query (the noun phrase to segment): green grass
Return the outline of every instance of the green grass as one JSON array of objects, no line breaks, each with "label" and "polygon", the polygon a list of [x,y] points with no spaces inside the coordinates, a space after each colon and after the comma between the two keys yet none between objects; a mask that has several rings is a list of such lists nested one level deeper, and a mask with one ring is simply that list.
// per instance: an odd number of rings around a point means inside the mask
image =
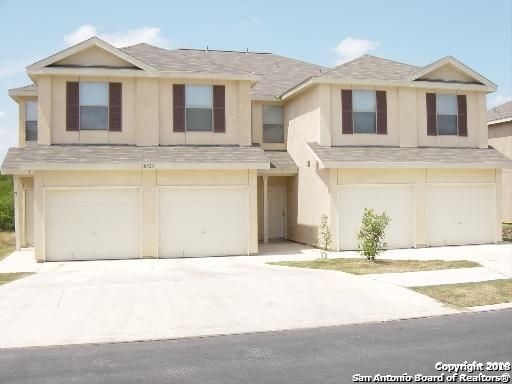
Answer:
[{"label": "green grass", "polygon": [[26,277],[33,274],[34,273],[27,273],[23,272],[25,273],[0,273],[0,286],[4,284],[6,284],[18,279]]},{"label": "green grass", "polygon": [[512,302],[512,279],[505,279],[501,280],[496,280],[481,282],[442,285],[419,287],[412,287],[411,289],[417,292],[431,297],[439,301],[458,307],[468,307]]},{"label": "green grass", "polygon": [[358,275],[384,273],[393,273],[423,271],[462,268],[477,267],[482,266],[478,263],[464,260],[449,261],[437,260],[385,260],[381,259],[374,261],[368,261],[362,258],[337,258],[335,259],[318,259],[306,261],[292,261],[272,262],[267,264],[282,266],[304,268],[342,271]]},{"label": "green grass", "polygon": [[12,253],[15,249],[15,237],[14,233],[10,232],[0,232],[0,261]]},{"label": "green grass", "polygon": [[512,223],[503,223],[502,229],[503,233],[503,240],[506,241],[512,242]]}]

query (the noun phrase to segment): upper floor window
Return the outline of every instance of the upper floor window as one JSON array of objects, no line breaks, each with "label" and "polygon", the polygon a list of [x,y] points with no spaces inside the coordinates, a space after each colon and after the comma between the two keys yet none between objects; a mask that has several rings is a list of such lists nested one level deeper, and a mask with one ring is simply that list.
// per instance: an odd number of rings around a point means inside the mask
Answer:
[{"label": "upper floor window", "polygon": [[25,101],[25,131],[26,141],[37,141],[38,136],[37,129],[37,101]]},{"label": "upper floor window", "polygon": [[386,91],[380,90],[359,90],[341,89],[341,98],[342,106],[341,110],[342,118],[342,134],[387,134],[387,100]]},{"label": "upper floor window", "polygon": [[354,133],[376,133],[376,95],[375,91],[370,91],[354,90],[352,93],[353,115],[353,129]]},{"label": "upper floor window", "polygon": [[80,120],[80,130],[108,130],[108,124],[109,91],[108,83],[82,82],[79,85]]},{"label": "upper floor window", "polygon": [[427,130],[427,136],[447,135],[462,136],[468,136],[467,117],[467,104],[466,95],[460,95],[426,93]]},{"label": "upper floor window", "polygon": [[270,105],[263,105],[263,143],[284,143],[284,131],[283,110],[282,106]]},{"label": "upper floor window", "polygon": [[188,131],[212,131],[213,127],[213,87],[208,85],[185,85],[186,129]]},{"label": "upper floor window", "polygon": [[458,114],[457,97],[456,95],[440,94],[436,94],[437,118],[436,116],[437,124],[437,130],[439,135],[457,135],[458,132],[457,121]]}]

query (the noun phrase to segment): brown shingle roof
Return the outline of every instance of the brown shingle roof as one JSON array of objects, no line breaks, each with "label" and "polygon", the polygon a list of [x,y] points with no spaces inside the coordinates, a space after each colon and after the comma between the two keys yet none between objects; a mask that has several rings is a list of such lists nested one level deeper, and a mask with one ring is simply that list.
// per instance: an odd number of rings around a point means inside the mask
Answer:
[{"label": "brown shingle roof", "polygon": [[512,100],[501,105],[494,107],[487,111],[487,118],[488,122],[496,120],[506,119],[507,118],[511,118],[512,116]]},{"label": "brown shingle roof", "polygon": [[269,162],[263,150],[259,147],[227,146],[168,146],[144,147],[121,145],[46,145],[30,144],[23,148],[10,148],[5,158],[1,168],[2,173],[9,174],[17,171],[55,169],[140,169],[145,162],[153,163],[156,168],[207,168],[228,169],[232,168],[255,169],[265,169],[269,168]]},{"label": "brown shingle roof", "polygon": [[309,146],[324,168],[339,168],[384,167],[429,168],[447,167],[458,168],[470,167],[475,168],[512,168],[512,161],[491,147],[485,149],[471,148],[454,148],[428,147],[411,148],[389,147],[358,147],[354,146],[332,147],[323,147],[316,143],[308,143]]},{"label": "brown shingle roof", "polygon": [[166,50],[143,43],[120,49],[125,52],[150,65],[161,71],[179,71],[194,72],[256,74],[262,77],[252,89],[252,97],[270,98],[278,96],[296,84],[311,76],[327,70],[327,68],[297,60],[269,53],[229,51],[184,49]]},{"label": "brown shingle roof", "polygon": [[360,79],[383,80],[398,80],[402,79],[420,67],[369,55],[364,55],[353,60],[349,61],[321,74],[317,77],[323,77],[345,79]]}]

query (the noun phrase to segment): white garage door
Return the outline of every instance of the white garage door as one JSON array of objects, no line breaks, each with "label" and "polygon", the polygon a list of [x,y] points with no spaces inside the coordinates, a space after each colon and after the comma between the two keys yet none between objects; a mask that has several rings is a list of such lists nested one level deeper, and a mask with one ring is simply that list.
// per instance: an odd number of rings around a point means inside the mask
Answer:
[{"label": "white garage door", "polygon": [[140,219],[139,189],[75,189],[73,190],[45,190],[46,201],[45,212],[46,217],[45,236],[46,261],[140,258]]},{"label": "white garage door", "polygon": [[158,207],[159,239],[158,237],[159,257],[165,258],[174,257],[216,256],[227,255],[243,255],[248,253],[248,227],[249,223],[248,206],[248,188],[213,187],[189,188],[167,188],[163,187],[159,189]]},{"label": "white garage door", "polygon": [[357,250],[357,234],[360,229],[362,216],[364,208],[372,208],[379,213],[386,212],[391,219],[390,223],[386,231],[386,241],[389,248],[402,248],[415,247],[415,209],[414,190],[412,185],[396,184],[383,184],[381,185],[349,185],[340,187],[339,200],[339,237],[341,250]]},{"label": "white garage door", "polygon": [[428,245],[433,246],[491,243],[495,241],[495,227],[496,213],[495,184],[441,185],[430,184],[428,188],[428,223],[427,227],[428,239]]}]

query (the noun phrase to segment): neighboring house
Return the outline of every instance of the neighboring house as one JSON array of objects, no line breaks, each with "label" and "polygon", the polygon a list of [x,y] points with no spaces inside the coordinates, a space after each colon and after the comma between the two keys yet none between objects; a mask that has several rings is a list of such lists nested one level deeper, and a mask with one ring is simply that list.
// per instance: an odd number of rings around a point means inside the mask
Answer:
[{"label": "neighboring house", "polygon": [[488,146],[485,95],[497,86],[450,56],[422,68],[366,55],[335,68],[329,69],[268,53],[201,50],[167,50],[143,44],[118,49],[95,37],[27,67],[27,72],[35,85],[8,91],[20,105],[19,148],[10,148],[0,170],[14,176],[17,248],[34,245],[37,261],[258,254],[258,241],[283,238],[309,244],[316,243],[320,215],[328,214],[335,250],[356,249],[356,235],[364,206],[387,211],[391,218],[387,239],[390,248],[489,243],[501,242],[501,168],[512,166],[512,161]]},{"label": "neighboring house", "polygon": [[[491,109],[487,112],[489,144],[512,160],[512,100],[501,105]],[[502,197],[503,205],[502,209],[504,222],[512,223],[512,171],[509,169],[504,169],[502,175],[502,189],[503,193]]]}]

